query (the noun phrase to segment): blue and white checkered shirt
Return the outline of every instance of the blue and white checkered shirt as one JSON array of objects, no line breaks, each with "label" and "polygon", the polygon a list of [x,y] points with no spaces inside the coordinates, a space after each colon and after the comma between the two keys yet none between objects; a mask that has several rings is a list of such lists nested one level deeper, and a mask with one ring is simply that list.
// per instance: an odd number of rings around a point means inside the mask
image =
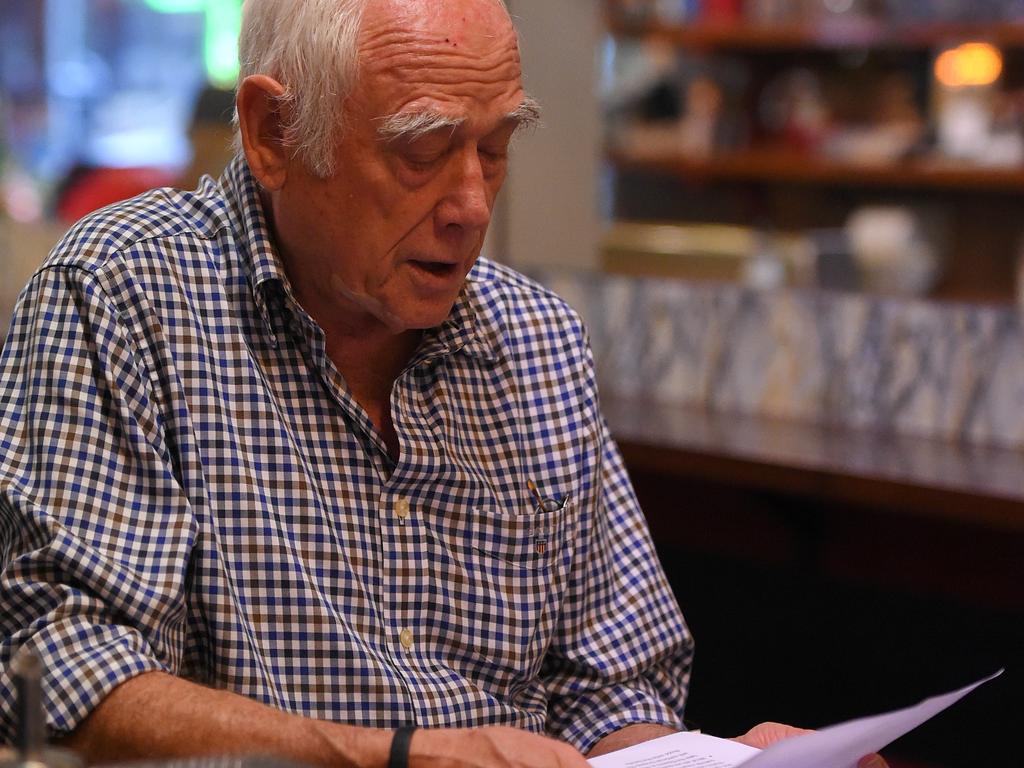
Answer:
[{"label": "blue and white checkered shirt", "polygon": [[[397,463],[325,355],[324,334],[296,302],[266,227],[255,186],[243,162],[236,160],[219,183],[207,178],[196,192],[158,190],[88,217],[67,234],[21,296],[0,363],[0,738],[11,740],[15,726],[10,660],[20,648],[33,647],[45,662],[44,696],[51,730],[70,731],[116,685],[147,670],[161,670],[311,717],[375,727],[507,725],[555,735],[585,750],[611,731],[638,721],[680,726],[692,654],[691,638],[658,562],[621,460],[600,415],[589,348],[580,319],[557,297],[509,269],[480,260],[445,324],[429,332],[393,388],[392,413],[402,453]],[[563,508],[539,512],[526,483],[531,480]]]}]

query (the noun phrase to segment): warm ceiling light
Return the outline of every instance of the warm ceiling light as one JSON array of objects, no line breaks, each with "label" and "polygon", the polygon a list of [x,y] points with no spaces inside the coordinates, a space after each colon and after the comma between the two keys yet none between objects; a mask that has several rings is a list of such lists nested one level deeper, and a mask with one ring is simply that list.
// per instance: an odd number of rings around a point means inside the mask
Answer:
[{"label": "warm ceiling light", "polygon": [[935,77],[944,86],[953,88],[971,86],[983,86],[992,84],[999,78],[1003,67],[1003,59],[999,50],[989,43],[964,43],[955,48],[944,51],[937,59],[935,65]]}]

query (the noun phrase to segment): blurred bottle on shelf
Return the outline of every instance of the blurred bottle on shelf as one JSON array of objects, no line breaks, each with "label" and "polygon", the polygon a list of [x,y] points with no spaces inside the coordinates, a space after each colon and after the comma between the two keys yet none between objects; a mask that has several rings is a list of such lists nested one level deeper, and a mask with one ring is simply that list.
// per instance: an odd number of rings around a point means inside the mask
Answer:
[{"label": "blurred bottle on shelf", "polygon": [[768,231],[759,228],[754,234],[754,249],[744,268],[742,280],[746,285],[756,290],[770,291],[781,288],[787,283],[787,271],[786,266],[776,246],[774,239]]},{"label": "blurred bottle on shelf", "polygon": [[653,13],[659,22],[670,24],[679,24],[697,19],[701,12],[701,0],[653,0]]},{"label": "blurred bottle on shelf", "polygon": [[817,72],[803,67],[784,71],[770,81],[763,89],[758,100],[760,122],[768,143],[800,151],[815,151],[832,130],[833,120],[829,106],[824,96],[821,79]]},{"label": "blurred bottle on shelf", "polygon": [[617,20],[626,24],[637,24],[650,21],[654,15],[654,0],[615,0],[612,11]]},{"label": "blurred bottle on shelf", "polygon": [[906,23],[955,22],[967,23],[976,22],[1018,21],[1024,18],[1024,2],[1018,0],[933,0],[886,0],[884,7],[886,16],[896,22]]},{"label": "blurred bottle on shelf", "polygon": [[709,76],[699,76],[692,79],[685,89],[686,95],[684,112],[678,123],[678,150],[690,156],[701,157],[710,156],[716,147],[718,133],[724,105],[724,96],[718,84]]},{"label": "blurred bottle on shelf", "polygon": [[613,11],[621,21],[635,23],[656,19],[664,23],[679,23],[697,20],[719,23],[741,21],[758,24],[816,22],[832,19],[880,19],[899,24],[1024,22],[1024,0],[616,0]]},{"label": "blurred bottle on shelf", "polygon": [[990,43],[968,42],[942,51],[936,58],[933,70],[933,115],[939,151],[947,157],[990,166],[1015,166],[1024,162],[1024,138],[1021,134],[1021,116],[1019,97],[1012,92],[1004,92],[999,85],[1004,66],[1002,52]]},{"label": "blurred bottle on shelf", "polygon": [[794,13],[792,0],[747,0],[743,8],[743,16],[746,21],[756,24],[773,24],[782,23],[792,20]]},{"label": "blurred bottle on shelf", "polygon": [[892,205],[873,205],[859,208],[851,213],[844,228],[858,275],[861,289],[874,293],[908,296],[922,296],[927,294],[937,282],[940,275],[942,262],[939,249],[944,233],[941,223],[942,217],[930,212]]},{"label": "blurred bottle on shelf", "polygon": [[718,23],[734,22],[740,19],[742,15],[742,9],[741,0],[703,0],[703,11],[702,15],[705,20]]}]

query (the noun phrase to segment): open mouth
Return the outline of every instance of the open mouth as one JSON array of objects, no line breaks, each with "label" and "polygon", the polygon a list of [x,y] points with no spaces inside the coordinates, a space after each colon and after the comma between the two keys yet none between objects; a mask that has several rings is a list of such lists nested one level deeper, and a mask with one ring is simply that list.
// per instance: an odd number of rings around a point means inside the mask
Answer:
[{"label": "open mouth", "polygon": [[433,275],[441,277],[449,277],[454,275],[458,269],[458,265],[454,263],[447,263],[439,262],[414,260],[411,263],[418,268]]}]

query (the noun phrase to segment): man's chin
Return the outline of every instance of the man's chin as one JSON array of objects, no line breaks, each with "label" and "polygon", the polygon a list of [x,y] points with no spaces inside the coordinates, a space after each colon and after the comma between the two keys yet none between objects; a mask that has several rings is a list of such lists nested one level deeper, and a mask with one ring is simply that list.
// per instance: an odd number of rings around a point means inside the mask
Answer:
[{"label": "man's chin", "polygon": [[451,313],[451,304],[446,310],[428,313],[424,313],[411,320],[408,326],[410,329],[421,330],[428,330],[440,326],[447,320]]},{"label": "man's chin", "polygon": [[454,304],[454,298],[451,302],[443,303],[434,303],[430,306],[416,306],[412,303],[402,307],[393,307],[393,312],[386,318],[381,318],[388,325],[390,330],[396,334],[411,331],[423,331],[438,327],[444,323],[450,315]]}]

